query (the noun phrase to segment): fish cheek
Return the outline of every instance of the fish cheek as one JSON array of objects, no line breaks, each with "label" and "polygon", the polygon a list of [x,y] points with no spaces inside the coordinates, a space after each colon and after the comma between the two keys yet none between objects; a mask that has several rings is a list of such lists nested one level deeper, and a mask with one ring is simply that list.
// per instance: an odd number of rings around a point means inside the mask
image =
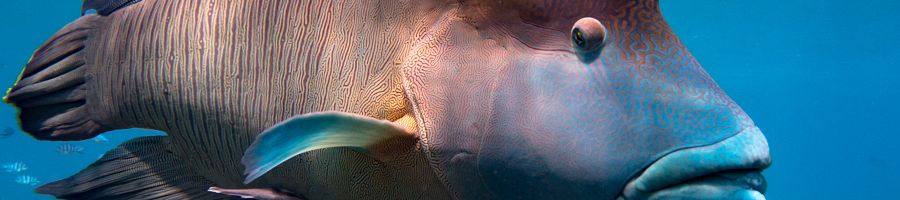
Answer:
[{"label": "fish cheek", "polygon": [[[490,122],[491,126],[482,140],[478,155],[478,169],[485,185],[494,197],[502,199],[527,198],[549,199],[562,198],[581,198],[602,196],[598,192],[601,186],[595,184],[600,180],[604,180],[601,167],[603,161],[592,157],[602,157],[603,149],[595,148],[594,141],[600,140],[595,132],[597,128],[587,121],[581,121],[583,116],[575,111],[593,109],[589,101],[578,100],[585,97],[572,92],[584,87],[590,74],[575,58],[560,60],[543,59],[533,55],[525,59],[519,59],[500,79],[492,104],[493,108]],[[595,190],[588,190],[584,188],[598,188]]]},{"label": "fish cheek", "polygon": [[435,24],[431,32],[412,48],[410,57],[405,59],[402,69],[405,93],[410,103],[418,125],[418,136],[426,150],[434,171],[451,190],[452,195],[459,199],[485,199],[489,198],[478,176],[475,157],[480,139],[489,124],[490,106],[491,93],[500,72],[499,66],[505,66],[505,58],[510,53],[493,40],[482,38],[474,27],[467,23],[454,18],[447,18]]}]

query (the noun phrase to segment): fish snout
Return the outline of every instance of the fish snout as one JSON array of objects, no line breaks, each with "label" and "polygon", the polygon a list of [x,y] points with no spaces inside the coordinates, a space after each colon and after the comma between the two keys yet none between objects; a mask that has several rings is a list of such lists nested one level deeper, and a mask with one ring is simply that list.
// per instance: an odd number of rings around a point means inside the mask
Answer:
[{"label": "fish snout", "polygon": [[634,200],[641,199],[765,199],[764,195],[767,185],[761,172],[771,164],[771,160],[767,141],[758,127],[750,127],[733,136],[714,144],[703,146],[682,149],[667,154],[654,162],[635,178],[628,182],[618,199]]}]

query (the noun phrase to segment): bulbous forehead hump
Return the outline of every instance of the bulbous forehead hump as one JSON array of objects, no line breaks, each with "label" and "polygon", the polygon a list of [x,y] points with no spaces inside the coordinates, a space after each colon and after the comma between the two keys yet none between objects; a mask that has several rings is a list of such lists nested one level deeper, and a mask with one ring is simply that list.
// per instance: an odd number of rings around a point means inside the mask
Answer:
[{"label": "bulbous forehead hump", "polygon": [[563,30],[568,30],[574,22],[583,17],[592,17],[603,20],[624,20],[617,17],[632,11],[641,10],[642,12],[653,11],[645,14],[658,14],[658,0],[461,0],[460,2],[466,14],[478,15],[486,20],[494,20],[498,21],[513,20],[520,20],[547,28],[551,28]]}]

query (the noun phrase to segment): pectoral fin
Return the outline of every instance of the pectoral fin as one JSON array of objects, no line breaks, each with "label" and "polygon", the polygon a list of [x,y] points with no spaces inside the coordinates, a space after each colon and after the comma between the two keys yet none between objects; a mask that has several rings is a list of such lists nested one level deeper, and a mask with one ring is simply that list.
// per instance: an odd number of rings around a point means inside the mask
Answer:
[{"label": "pectoral fin", "polygon": [[389,152],[397,146],[395,142],[400,142],[405,145],[415,145],[416,139],[413,133],[393,122],[349,113],[335,112],[321,112],[296,116],[277,124],[261,133],[246,151],[242,160],[245,170],[246,179],[243,183],[248,183],[256,179],[280,164],[297,155],[315,150],[336,147],[350,147],[356,150],[369,155],[381,161],[391,159]]}]

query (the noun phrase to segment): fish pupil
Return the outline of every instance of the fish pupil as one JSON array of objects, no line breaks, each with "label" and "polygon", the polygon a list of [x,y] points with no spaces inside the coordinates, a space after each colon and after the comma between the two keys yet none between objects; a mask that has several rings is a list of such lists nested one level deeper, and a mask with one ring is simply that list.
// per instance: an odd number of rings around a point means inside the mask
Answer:
[{"label": "fish pupil", "polygon": [[577,28],[573,30],[573,40],[575,41],[576,45],[580,47],[584,47],[586,43],[583,33],[580,29]]}]

